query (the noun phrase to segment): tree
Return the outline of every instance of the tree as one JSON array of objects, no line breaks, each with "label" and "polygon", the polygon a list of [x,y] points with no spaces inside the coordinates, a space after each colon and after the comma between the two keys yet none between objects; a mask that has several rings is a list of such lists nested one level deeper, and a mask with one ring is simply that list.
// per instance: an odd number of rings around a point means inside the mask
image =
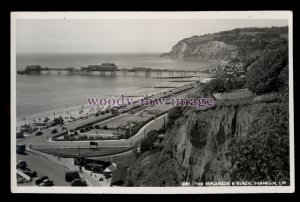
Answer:
[{"label": "tree", "polygon": [[173,108],[169,111],[168,116],[168,126],[172,126],[177,118],[181,117],[182,115],[183,110],[182,107],[178,106],[177,106]]},{"label": "tree", "polygon": [[158,135],[157,131],[150,131],[147,135],[147,137],[142,140],[141,143],[141,150],[142,154],[143,152],[151,150],[153,146],[153,143],[157,140],[158,136]]},{"label": "tree", "polygon": [[231,170],[231,177],[233,181],[251,181],[254,179],[257,181],[289,182],[289,128],[288,103],[275,103],[267,105],[260,111],[253,121],[249,131],[246,136],[232,138],[229,148],[231,154],[233,166]]},{"label": "tree", "polygon": [[212,80],[208,83],[204,84],[202,90],[203,93],[209,93],[209,94],[217,92],[222,89],[225,89],[225,81],[226,81],[224,77],[222,76],[218,76],[217,78]]},{"label": "tree", "polygon": [[280,73],[278,77],[278,82],[280,83],[278,83],[280,87],[280,90],[283,91],[288,92],[289,90],[289,70],[287,65],[286,67],[284,67],[282,71]]},{"label": "tree", "polygon": [[[249,89],[253,92],[257,94],[262,94],[272,92],[277,92],[281,90],[285,86],[288,79],[288,51],[287,47],[282,48],[282,47],[266,54],[260,59],[255,62],[248,71],[246,75],[246,82]],[[284,78],[287,81],[283,81]]]}]

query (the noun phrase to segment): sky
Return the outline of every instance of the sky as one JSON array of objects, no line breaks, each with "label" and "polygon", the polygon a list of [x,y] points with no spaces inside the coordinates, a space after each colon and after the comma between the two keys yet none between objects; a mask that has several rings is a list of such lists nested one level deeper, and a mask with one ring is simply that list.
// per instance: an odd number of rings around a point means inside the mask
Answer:
[{"label": "sky", "polygon": [[160,53],[169,52],[173,46],[182,39],[196,35],[200,35],[239,28],[248,27],[257,27],[288,26],[288,20],[262,19],[169,19],[18,19],[16,22],[16,52],[19,53]]}]

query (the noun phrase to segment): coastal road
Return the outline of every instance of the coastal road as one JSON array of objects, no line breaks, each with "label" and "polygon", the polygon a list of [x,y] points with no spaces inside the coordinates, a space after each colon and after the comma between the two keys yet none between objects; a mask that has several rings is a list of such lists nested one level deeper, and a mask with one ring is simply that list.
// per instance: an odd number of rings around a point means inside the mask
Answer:
[{"label": "coastal road", "polygon": [[[130,147],[136,144],[144,138],[146,134],[152,130],[157,130],[163,127],[164,122],[167,122],[167,114],[164,115],[153,120],[140,129],[139,132],[132,137],[128,139],[120,140],[115,140],[95,141],[97,142],[99,147]],[[24,144],[28,145],[31,144],[35,149],[35,147],[46,148],[79,148],[77,147],[84,148],[89,148],[90,144],[90,141],[50,141],[47,139],[53,136],[53,134],[44,132],[44,134],[40,136],[36,136],[33,138],[28,138],[21,142],[17,142],[20,144]]]}]

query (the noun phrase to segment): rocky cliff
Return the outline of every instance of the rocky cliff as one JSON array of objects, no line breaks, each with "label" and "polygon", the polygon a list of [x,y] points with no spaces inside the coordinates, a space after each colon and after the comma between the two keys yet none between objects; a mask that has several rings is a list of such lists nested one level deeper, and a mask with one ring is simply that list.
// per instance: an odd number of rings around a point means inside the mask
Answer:
[{"label": "rocky cliff", "polygon": [[233,59],[246,60],[246,62],[255,60],[259,55],[263,53],[268,49],[273,49],[275,43],[275,46],[280,46],[280,43],[287,43],[287,38],[286,38],[288,31],[287,27],[274,27],[270,28],[244,28],[221,32],[212,34],[208,34],[199,36],[195,36],[188,38],[182,40],[173,46],[171,52],[162,54],[161,57],[169,57],[175,59],[200,60],[221,60],[227,62],[231,61]]},{"label": "rocky cliff", "polygon": [[236,46],[227,44],[221,41],[206,41],[202,43],[195,43],[191,42],[188,40],[184,40],[173,46],[172,50],[170,53],[163,55],[176,59],[202,60],[210,60],[212,59],[223,60],[227,61],[237,57],[237,55],[238,51]]},{"label": "rocky cliff", "polygon": [[[270,104],[264,103],[258,103],[243,106],[239,105],[226,107],[222,106],[206,111],[196,112],[198,111],[185,110],[182,117],[176,120],[173,127],[167,133],[166,138],[161,145],[160,149],[153,153],[144,153],[135,164],[131,166],[130,179],[134,186],[177,186],[184,182],[207,182],[228,181],[233,180],[234,170],[238,162],[245,154],[248,158],[247,163],[259,162],[258,158],[251,161],[251,158],[256,158],[257,152],[262,152],[259,147],[246,154],[237,152],[231,148],[241,145],[235,140],[252,138],[250,131],[253,127],[254,120],[258,118],[263,110]],[[256,171],[250,172],[251,169],[247,167],[249,165],[244,164],[244,170],[239,170],[239,176],[255,175]],[[263,112],[262,117],[272,116],[273,110],[267,112]],[[280,103],[272,103],[277,111],[282,107]],[[288,165],[282,165],[281,170],[287,169]],[[255,138],[250,146],[255,148]],[[263,145],[265,141],[271,141],[269,140],[259,140]],[[260,165],[254,165],[255,169],[259,169]],[[262,171],[273,173],[270,167],[268,171]],[[260,121],[264,121],[264,118],[259,118]],[[281,158],[279,163],[284,161]],[[263,176],[260,172],[258,176]],[[272,161],[272,158],[266,161]],[[274,144],[279,150],[278,146]]]}]

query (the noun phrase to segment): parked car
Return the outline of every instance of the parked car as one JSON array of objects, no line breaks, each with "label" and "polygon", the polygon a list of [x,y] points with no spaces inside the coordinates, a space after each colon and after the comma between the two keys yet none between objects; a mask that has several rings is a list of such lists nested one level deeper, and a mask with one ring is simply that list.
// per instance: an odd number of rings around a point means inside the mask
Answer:
[{"label": "parked car", "polygon": [[68,182],[72,182],[74,179],[79,178],[80,178],[79,173],[78,171],[69,171],[65,173],[65,180]]},{"label": "parked car", "polygon": [[18,161],[17,166],[18,169],[25,169],[27,167],[27,163],[26,162],[21,160],[22,161]]},{"label": "parked car", "polygon": [[37,179],[35,182],[36,185],[40,185],[43,181],[49,179],[47,176],[43,176],[43,177]]},{"label": "parked car", "polygon": [[50,179],[46,179],[42,181],[39,185],[40,186],[53,186],[54,185],[53,181],[49,180]]},{"label": "parked car", "polygon": [[40,178],[42,179],[40,180],[44,181],[45,179],[49,179],[48,176],[44,176]]},{"label": "parked car", "polygon": [[79,179],[81,178],[77,178],[72,181],[71,186],[87,186],[87,185],[86,181]]}]

